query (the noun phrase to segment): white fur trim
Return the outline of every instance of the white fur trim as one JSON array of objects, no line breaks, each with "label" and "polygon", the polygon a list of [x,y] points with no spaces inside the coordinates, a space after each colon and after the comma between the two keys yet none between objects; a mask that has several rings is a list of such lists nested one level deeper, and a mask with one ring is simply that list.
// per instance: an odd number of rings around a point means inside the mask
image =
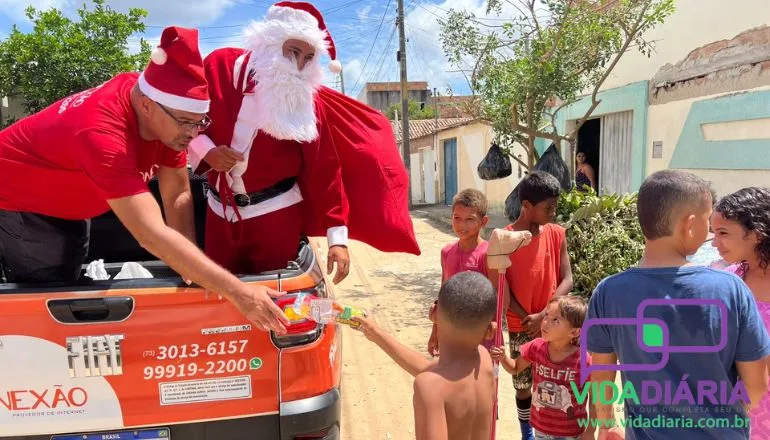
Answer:
[{"label": "white fur trim", "polygon": [[348,230],[347,226],[335,226],[327,229],[327,239],[329,247],[339,245],[343,246],[347,246],[348,242]]},{"label": "white fur trim", "polygon": [[152,51],[151,56],[151,58],[154,63],[158,65],[164,65],[167,61],[167,54],[165,50],[159,47],[157,47]]},{"label": "white fur trim", "polygon": [[199,100],[191,98],[179,96],[167,93],[155,88],[148,83],[143,72],[138,79],[139,88],[142,92],[151,99],[159,103],[174,109],[194,113],[207,113],[209,110],[209,100]]},{"label": "white fur trim", "polygon": [[[243,91],[243,88],[238,88],[241,86],[238,82],[242,71],[244,62],[247,56],[248,56],[248,52],[245,52],[237,58],[234,65],[233,78],[233,85],[236,90]],[[248,78],[248,75],[245,77]]]},{"label": "white fur trim", "polygon": [[[328,54],[329,43],[326,39],[328,33],[318,28],[317,24],[308,26],[306,23],[298,22],[290,22],[279,20],[265,20],[260,22],[252,22],[247,28],[245,32],[245,48],[250,51],[253,51],[257,48],[272,45],[281,48],[286,41],[290,39],[297,39],[309,43],[316,49],[317,55]],[[308,15],[304,11],[298,11]],[[252,59],[250,64],[256,60]]]},{"label": "white fur trim", "polygon": [[316,18],[308,12],[303,10],[284,6],[274,6],[269,7],[265,20],[276,20],[299,26],[301,25],[306,26],[312,26],[318,28],[319,24]]},{"label": "white fur trim", "polygon": [[342,70],[342,66],[340,61],[336,60],[332,60],[329,65],[329,70],[333,73],[337,74],[341,72]]},{"label": "white fur trim", "polygon": [[188,149],[188,161],[193,170],[197,169],[203,159],[210,150],[216,147],[213,141],[206,135],[199,135],[190,142]]},{"label": "white fur trim", "polygon": [[[243,220],[265,215],[296,204],[301,202],[303,199],[299,186],[295,183],[294,187],[287,192],[265,201],[254,205],[251,205],[238,209]],[[225,216],[223,204],[215,199],[210,191],[208,194],[208,204],[210,209],[219,216],[226,219],[231,222],[237,222],[238,220],[232,206],[227,206],[227,215]]]}]

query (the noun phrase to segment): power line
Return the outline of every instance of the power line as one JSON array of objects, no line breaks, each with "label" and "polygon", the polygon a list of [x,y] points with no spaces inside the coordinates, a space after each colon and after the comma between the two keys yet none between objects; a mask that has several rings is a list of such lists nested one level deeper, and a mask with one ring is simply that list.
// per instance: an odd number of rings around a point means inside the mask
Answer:
[{"label": "power line", "polygon": [[348,7],[361,2],[364,0],[354,0],[350,2],[339,6],[329,8],[320,12],[324,14],[330,14],[334,12],[342,10]]},{"label": "power line", "polygon": [[378,37],[385,19],[387,16],[388,11],[391,0],[388,0],[386,7],[379,25],[373,42],[363,67],[359,76],[351,90],[355,90],[362,76],[370,57],[377,42],[377,37]]}]

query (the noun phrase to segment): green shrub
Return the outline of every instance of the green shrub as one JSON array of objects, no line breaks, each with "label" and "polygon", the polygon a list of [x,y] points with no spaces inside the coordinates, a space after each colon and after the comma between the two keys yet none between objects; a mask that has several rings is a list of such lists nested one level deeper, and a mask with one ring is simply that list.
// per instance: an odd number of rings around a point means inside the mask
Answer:
[{"label": "green shrub", "polygon": [[570,257],[574,281],[573,293],[588,298],[601,280],[608,276],[621,272],[638,263],[643,253],[644,241],[637,218],[636,203],[636,194],[598,196],[595,192],[584,193],[574,190],[561,195],[557,212],[557,222],[567,229],[568,250]]}]

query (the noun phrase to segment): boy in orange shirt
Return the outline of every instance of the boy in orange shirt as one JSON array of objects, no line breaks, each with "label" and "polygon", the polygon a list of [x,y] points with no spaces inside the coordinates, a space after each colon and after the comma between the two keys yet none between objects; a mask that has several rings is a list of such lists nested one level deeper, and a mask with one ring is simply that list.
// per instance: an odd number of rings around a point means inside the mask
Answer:
[{"label": "boy in orange shirt", "polygon": [[[520,356],[519,348],[540,335],[540,328],[548,302],[553,297],[569,294],[574,284],[567,247],[565,228],[553,223],[561,187],[557,179],[548,173],[535,170],[523,179],[519,187],[519,196],[522,206],[521,212],[517,220],[504,229],[516,231],[530,231],[532,235],[531,243],[510,255],[512,265],[506,270],[505,279],[506,283],[505,290],[510,293],[505,298],[506,319],[509,332],[511,358],[515,359]],[[531,401],[532,373],[530,367],[513,377],[513,384],[516,391],[516,402],[523,440],[533,440],[533,432],[529,420]],[[490,269],[489,278],[497,290],[498,272]]]}]

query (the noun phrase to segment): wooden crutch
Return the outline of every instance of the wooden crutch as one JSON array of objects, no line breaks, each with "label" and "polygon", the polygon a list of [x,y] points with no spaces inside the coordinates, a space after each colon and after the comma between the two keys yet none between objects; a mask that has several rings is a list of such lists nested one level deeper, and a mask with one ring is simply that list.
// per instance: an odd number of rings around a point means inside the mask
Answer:
[{"label": "wooden crutch", "polygon": [[[503,314],[505,274],[507,268],[511,266],[510,254],[522,247],[530,243],[532,236],[529,231],[511,231],[500,229],[494,229],[490,237],[487,254],[487,266],[489,270],[498,270],[498,291],[496,319],[497,326],[494,341],[494,346],[499,346],[503,345],[502,322]],[[491,440],[496,440],[496,425],[498,414],[499,362],[494,360],[495,380],[495,385],[494,402],[490,435]]]}]

